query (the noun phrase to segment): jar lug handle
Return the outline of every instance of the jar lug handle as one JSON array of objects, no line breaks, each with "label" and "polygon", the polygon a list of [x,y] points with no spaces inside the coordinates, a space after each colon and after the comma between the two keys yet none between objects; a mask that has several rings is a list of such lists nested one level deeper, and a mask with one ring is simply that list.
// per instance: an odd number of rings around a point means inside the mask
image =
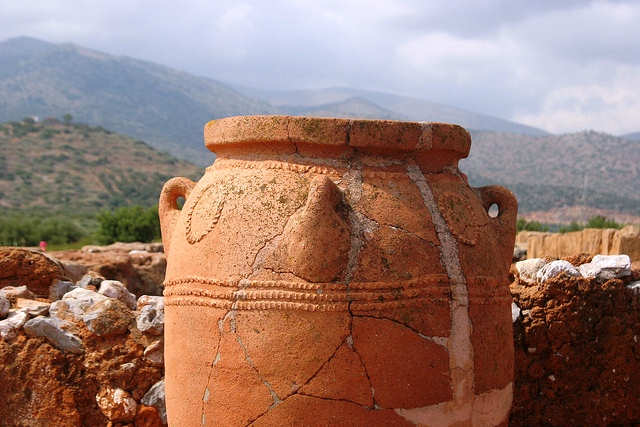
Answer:
[{"label": "jar lug handle", "polygon": [[488,212],[490,207],[495,203],[498,207],[498,214],[494,217],[489,216],[490,224],[496,232],[497,240],[504,258],[509,265],[513,255],[513,249],[515,242],[516,226],[518,207],[518,203],[514,194],[506,188],[499,186],[485,186],[474,189],[481,199],[484,208]]},{"label": "jar lug handle", "polygon": [[181,177],[174,177],[166,182],[163,187],[161,193],[158,207],[164,253],[168,256],[172,233],[181,212],[177,204],[178,198],[182,197],[186,200],[196,183],[187,178]]}]

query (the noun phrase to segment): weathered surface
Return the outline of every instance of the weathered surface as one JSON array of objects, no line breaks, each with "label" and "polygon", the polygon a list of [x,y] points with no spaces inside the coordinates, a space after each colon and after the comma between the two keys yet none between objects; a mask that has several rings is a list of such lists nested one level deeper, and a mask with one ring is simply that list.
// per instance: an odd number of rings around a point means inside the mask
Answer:
[{"label": "weathered surface", "polygon": [[21,286],[7,286],[0,289],[0,295],[14,302],[17,298],[27,298],[31,299],[36,297],[34,293],[29,290],[25,284]]},{"label": "weathered surface", "polygon": [[[456,162],[469,154],[470,135],[457,125],[269,116],[218,119],[205,126],[205,143],[218,157],[198,183],[174,177],[163,186],[159,206],[164,246],[169,256],[165,283],[167,398],[169,420],[176,425],[289,425],[293,423],[328,425],[389,425],[441,423],[496,425],[506,422],[511,402],[513,367],[512,324],[507,274],[512,257],[517,204],[512,194],[501,187],[470,188]],[[487,210],[494,202],[501,208],[498,217],[489,217]],[[137,329],[150,331],[142,321],[149,308],[143,306]],[[179,197],[186,199],[182,210],[175,204]]]},{"label": "weathered surface", "polygon": [[163,422],[156,408],[143,405],[139,405],[137,413],[134,422],[134,427],[161,427],[167,423]]},{"label": "weathered surface", "polygon": [[530,283],[535,283],[537,280],[537,274],[540,269],[546,264],[545,260],[541,258],[533,258],[531,259],[523,260],[515,263],[515,268],[518,274],[520,280]]},{"label": "weathered surface", "polygon": [[136,304],[137,300],[136,296],[128,291],[125,285],[118,281],[114,280],[105,280],[101,282],[98,292],[99,293],[108,297],[117,299],[124,303],[128,308],[133,310],[136,308]]},{"label": "weathered surface", "polygon": [[164,330],[164,302],[163,297],[147,297],[143,296],[138,303],[138,310],[139,310],[136,321],[138,329],[142,332],[154,335],[162,335]]},{"label": "weathered surface", "polygon": [[102,275],[93,271],[87,271],[77,282],[77,286],[83,288],[87,288],[92,287],[91,291],[92,290],[97,290],[105,279]]},{"label": "weathered surface", "polygon": [[87,309],[84,315],[82,315],[82,320],[86,325],[88,330],[100,336],[116,335],[125,333],[129,327],[129,325],[133,323],[134,315],[124,303],[118,300],[111,298],[98,301]]},{"label": "weathered surface", "polygon": [[160,339],[155,341],[146,347],[145,347],[143,355],[145,360],[155,366],[164,366],[164,343],[162,339]]},{"label": "weathered surface", "polygon": [[[514,337],[516,345],[516,378],[514,394],[515,398],[510,421],[511,426],[550,425],[555,426],[580,425],[602,426],[615,425],[635,425],[640,419],[640,326],[640,299],[622,279],[613,279],[604,282],[595,278],[573,277],[563,275],[537,284],[515,279],[511,286],[514,302],[522,309],[514,324]],[[623,280],[630,281],[632,277],[626,276]]]},{"label": "weathered surface", "polygon": [[82,288],[76,288],[64,295],[62,299],[52,303],[49,309],[51,316],[61,319],[76,320],[81,320],[86,311],[97,302],[106,300],[107,297],[91,290]]},{"label": "weathered surface", "polygon": [[77,336],[63,329],[63,328],[72,326],[64,321],[58,319],[39,316],[24,323],[24,330],[27,335],[46,338],[53,346],[65,352],[78,353],[82,353],[84,350],[81,339]]},{"label": "weathered surface", "polygon": [[623,278],[632,274],[631,269],[631,264],[629,256],[625,255],[596,255],[590,263],[583,264],[579,266],[579,271],[584,277],[595,278],[599,280],[604,281],[616,278]]},{"label": "weathered surface", "polygon": [[142,397],[141,402],[145,405],[156,408],[156,409],[161,420],[164,424],[167,424],[167,420],[165,398],[165,384],[164,380],[159,381],[149,388],[146,394]]},{"label": "weathered surface", "polygon": [[101,411],[110,421],[117,422],[122,422],[133,421],[136,415],[137,403],[127,392],[120,388],[105,387],[100,390],[96,396],[96,401]]},{"label": "weathered surface", "polygon": [[50,286],[49,296],[49,300],[55,300],[53,301],[61,299],[64,295],[72,290],[76,287],[71,281],[57,280]]},{"label": "weathered surface", "polygon": [[7,286],[25,286],[36,295],[42,297],[49,297],[49,289],[55,280],[64,279],[66,274],[62,265],[58,260],[40,251],[23,248],[0,248],[0,288]]},{"label": "weathered surface", "polygon": [[569,262],[564,260],[556,260],[546,264],[539,269],[536,274],[536,278],[538,282],[544,282],[561,274],[577,277],[581,276],[580,272]]},{"label": "weathered surface", "polygon": [[[136,426],[159,426],[162,422],[159,413],[160,406],[143,410],[143,405],[137,404],[163,376],[163,366],[143,357],[144,350],[152,342],[134,329],[121,334],[101,337],[90,332],[81,321],[67,325],[81,341],[84,352],[76,353],[60,350],[55,341],[66,332],[43,330],[43,323],[53,321],[57,326],[62,322],[54,318],[40,318],[27,321],[28,326],[15,328],[11,337],[0,336],[0,424],[4,427],[21,426],[107,426],[108,419],[97,404],[96,396],[102,389],[123,389],[139,408],[138,413],[134,412]],[[117,406],[110,409],[110,404],[105,406],[107,414],[116,419],[131,419],[131,409],[123,411],[124,417],[119,416]],[[28,315],[24,312],[14,311],[13,317],[2,322],[20,317],[24,321]],[[25,329],[36,335],[31,337],[24,333]],[[124,400],[130,407],[134,406],[130,400]],[[116,300],[111,300],[118,304],[124,305]]]},{"label": "weathered surface", "polygon": [[10,302],[4,295],[0,295],[0,320],[4,319],[9,312],[10,306]]},{"label": "weathered surface", "polygon": [[49,312],[50,303],[41,301],[23,298],[17,298],[14,304],[14,308],[21,309],[27,313],[31,316],[36,316],[45,315]]},{"label": "weathered surface", "polygon": [[5,340],[14,338],[19,330],[25,323],[28,319],[28,315],[25,311],[19,310],[10,310],[7,315],[5,319],[0,321],[0,338],[5,339]]}]

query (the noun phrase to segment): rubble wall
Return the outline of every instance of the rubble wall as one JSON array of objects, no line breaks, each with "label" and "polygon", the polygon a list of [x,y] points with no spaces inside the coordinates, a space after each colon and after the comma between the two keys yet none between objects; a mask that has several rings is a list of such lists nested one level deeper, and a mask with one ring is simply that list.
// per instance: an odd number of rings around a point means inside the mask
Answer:
[{"label": "rubble wall", "polygon": [[516,364],[514,398],[510,426],[550,425],[555,426],[584,425],[597,426],[620,425],[638,425],[640,421],[640,298],[635,287],[629,283],[639,278],[636,271],[634,277],[609,280],[603,283],[594,278],[570,277],[564,274],[541,283],[527,283],[516,278],[511,286],[514,302],[519,309],[514,322],[514,333]]}]

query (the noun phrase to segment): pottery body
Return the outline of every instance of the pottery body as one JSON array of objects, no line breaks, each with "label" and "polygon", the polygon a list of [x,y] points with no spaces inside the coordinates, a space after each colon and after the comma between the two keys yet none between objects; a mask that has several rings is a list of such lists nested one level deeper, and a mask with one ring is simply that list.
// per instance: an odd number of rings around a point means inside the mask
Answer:
[{"label": "pottery body", "polygon": [[[228,118],[210,122],[205,129],[205,143],[218,157],[198,183],[175,177],[165,185],[160,201],[161,224],[168,262],[165,284],[166,399],[170,426],[214,425],[498,425],[507,422],[512,395],[513,365],[512,325],[507,276],[514,241],[517,204],[511,192],[499,187],[471,188],[457,167],[458,160],[468,155],[471,139],[465,130],[455,125],[355,120],[258,116]],[[494,202],[499,208],[499,215],[492,219],[486,211]],[[178,196],[187,199],[181,211],[175,206]]]}]

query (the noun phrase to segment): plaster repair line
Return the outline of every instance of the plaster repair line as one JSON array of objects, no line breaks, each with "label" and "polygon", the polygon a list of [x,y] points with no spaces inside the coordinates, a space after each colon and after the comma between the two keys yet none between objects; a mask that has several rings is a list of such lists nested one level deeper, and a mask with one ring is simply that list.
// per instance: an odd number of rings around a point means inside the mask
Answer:
[{"label": "plaster repair line", "polygon": [[448,413],[449,419],[456,413],[453,418],[470,419],[472,410],[474,373],[473,368],[473,350],[471,342],[472,326],[468,310],[469,302],[467,285],[459,259],[457,244],[442,215],[438,208],[429,185],[418,165],[412,162],[407,166],[407,173],[420,191],[424,204],[429,211],[441,246],[441,261],[449,277],[451,294],[451,329],[450,336],[447,342],[449,357],[450,381],[453,388],[453,401],[422,408],[395,410],[400,415],[413,422],[424,419],[422,415],[429,413],[436,419],[446,419],[444,412]]}]

